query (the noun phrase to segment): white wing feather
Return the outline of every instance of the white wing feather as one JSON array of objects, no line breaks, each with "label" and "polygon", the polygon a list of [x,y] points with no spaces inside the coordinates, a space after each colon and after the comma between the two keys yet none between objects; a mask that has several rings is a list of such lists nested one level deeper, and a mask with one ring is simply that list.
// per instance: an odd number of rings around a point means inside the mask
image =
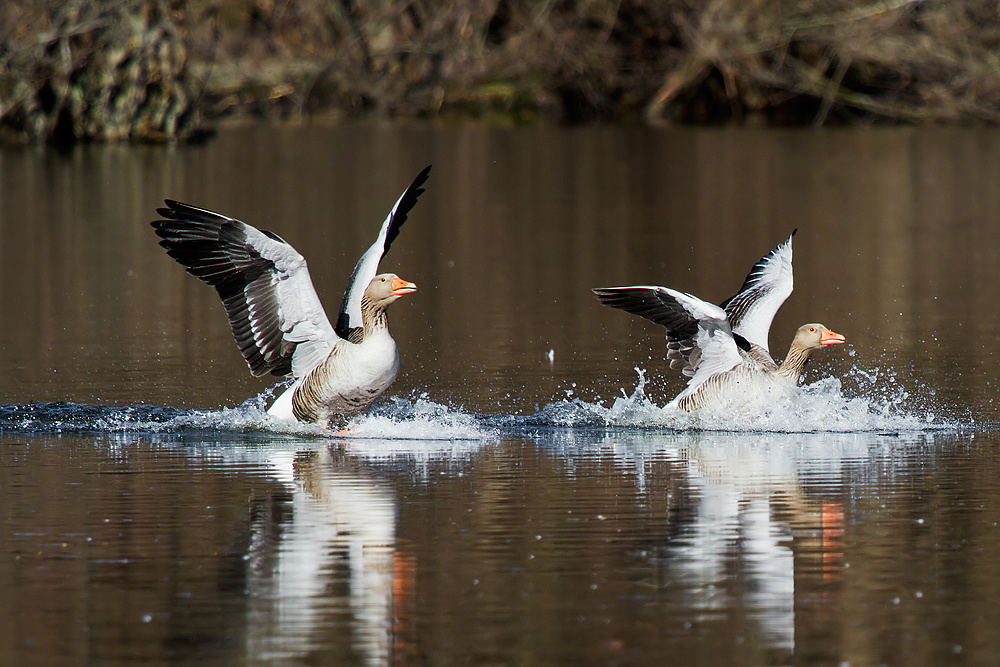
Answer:
[{"label": "white wing feather", "polygon": [[381,227],[377,239],[366,251],[358,261],[350,278],[344,296],[344,306],[342,310],[347,316],[347,328],[354,328],[362,326],[362,319],[361,305],[363,295],[372,279],[377,275],[378,267],[385,250],[386,235],[405,193],[397,201]]},{"label": "white wing feather", "polygon": [[682,395],[693,392],[700,385],[714,375],[731,370],[744,361],[743,356],[734,340],[728,319],[724,310],[716,305],[697,298],[692,295],[667,288],[659,288],[677,300],[692,317],[698,320],[698,331],[694,338],[694,342],[701,352],[701,358],[694,374],[690,379]]},{"label": "white wing feather", "polygon": [[768,338],[770,326],[777,311],[793,290],[792,241],[793,231],[786,241],[775,248],[757,262],[747,276],[739,292],[722,304],[734,332],[768,352]]},{"label": "white wing feather", "polygon": [[640,316],[666,328],[669,348],[673,344],[678,347],[673,358],[684,362],[684,370],[691,378],[685,391],[692,391],[711,376],[732,369],[745,360],[732,334],[725,311],[720,307],[697,298],[690,294],[659,286],[630,286],[594,289],[595,293],[604,304]]},{"label": "white wing feather", "polygon": [[271,277],[271,283],[277,296],[279,323],[285,341],[296,344],[292,357],[292,376],[303,377],[326,359],[339,340],[317,294],[309,273],[306,260],[289,243],[277,241],[246,224],[248,242],[264,258],[274,262],[274,271]]},{"label": "white wing feather", "polygon": [[290,245],[275,235],[257,229],[238,220],[204,209],[168,200],[167,207],[157,210],[165,219],[152,222],[168,253],[193,275],[217,289],[227,311],[236,341],[253,374],[293,375],[301,378],[327,357],[339,340],[321,304],[310,277],[305,259]]},{"label": "white wing feather", "polygon": [[343,296],[335,329],[337,334],[343,338],[349,338],[351,331],[362,326],[362,298],[369,284],[376,276],[379,264],[417,200],[424,191],[421,187],[428,177],[431,167],[423,169],[397,200],[382,225],[375,241],[359,259],[349,279]]}]

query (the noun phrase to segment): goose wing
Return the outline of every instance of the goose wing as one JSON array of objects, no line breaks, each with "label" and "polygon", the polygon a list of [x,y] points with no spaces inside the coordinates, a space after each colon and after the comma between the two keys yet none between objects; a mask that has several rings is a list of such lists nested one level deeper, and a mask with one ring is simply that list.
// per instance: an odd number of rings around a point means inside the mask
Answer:
[{"label": "goose wing", "polygon": [[151,223],[168,254],[185,267],[188,272],[216,289],[226,309],[235,339],[253,374],[283,376],[291,373],[298,378],[306,374],[328,357],[338,340],[312,283],[305,260],[294,248],[272,232],[259,230],[247,224],[211,211],[171,200],[165,200],[166,207],[156,210],[164,218]]},{"label": "goose wing", "polygon": [[780,244],[757,262],[746,277],[740,290],[732,297],[721,304],[727,316],[733,332],[769,353],[768,344],[768,335],[770,326],[777,311],[793,290],[792,249],[792,238],[797,230],[795,230],[784,243]]},{"label": "goose wing", "polygon": [[665,327],[667,331],[668,351],[671,368],[679,369],[690,378],[688,387],[695,387],[714,375],[734,368],[744,360],[740,350],[749,350],[749,344],[741,336],[733,335],[726,314],[721,308],[689,294],[662,287],[650,286],[632,286],[628,287],[602,288],[593,290],[603,304],[637,315]]},{"label": "goose wing", "polygon": [[379,262],[389,249],[392,242],[398,236],[399,230],[419,197],[425,191],[421,187],[428,178],[432,166],[426,166],[398,199],[383,224],[376,240],[361,257],[355,266],[344,293],[335,330],[340,337],[350,340],[353,331],[362,327],[361,303],[364,292],[377,273]]}]

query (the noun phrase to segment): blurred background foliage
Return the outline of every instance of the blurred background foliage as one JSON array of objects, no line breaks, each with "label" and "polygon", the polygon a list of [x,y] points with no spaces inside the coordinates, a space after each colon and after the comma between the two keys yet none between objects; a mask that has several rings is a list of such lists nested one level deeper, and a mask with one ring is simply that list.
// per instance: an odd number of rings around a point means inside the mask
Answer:
[{"label": "blurred background foliage", "polygon": [[318,117],[340,119],[358,116],[480,118],[506,123],[607,121],[727,124],[997,123],[1000,119],[1000,3],[992,0],[577,0],[6,0],[0,4],[0,139],[3,143],[192,140],[222,118],[296,119]]}]

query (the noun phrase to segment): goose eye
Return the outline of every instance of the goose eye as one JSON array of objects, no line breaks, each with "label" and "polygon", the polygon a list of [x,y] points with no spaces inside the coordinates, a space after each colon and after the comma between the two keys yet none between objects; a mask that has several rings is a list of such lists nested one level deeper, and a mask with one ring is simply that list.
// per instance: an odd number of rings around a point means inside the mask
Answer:
[{"label": "goose eye", "polygon": [[383,283],[387,280],[384,278],[385,277],[381,278],[381,282],[383,282]]},{"label": "goose eye", "polygon": [[810,332],[814,332],[816,331],[815,327],[810,327],[809,330]]}]

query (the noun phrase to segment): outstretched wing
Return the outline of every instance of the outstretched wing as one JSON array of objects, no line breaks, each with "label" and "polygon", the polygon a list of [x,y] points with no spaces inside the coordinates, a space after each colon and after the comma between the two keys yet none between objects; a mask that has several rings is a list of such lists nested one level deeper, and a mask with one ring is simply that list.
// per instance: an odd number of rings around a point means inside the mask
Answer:
[{"label": "outstretched wing", "polygon": [[257,376],[266,374],[303,376],[324,360],[337,342],[337,337],[323,309],[311,280],[305,259],[290,245],[276,235],[214,212],[166,199],[166,207],[156,210],[164,218],[151,223],[168,254],[185,267],[188,272],[216,289],[226,309],[235,339],[253,374]]},{"label": "outstretched wing", "polygon": [[347,284],[341,304],[335,332],[341,337],[350,340],[352,331],[362,327],[361,302],[364,292],[377,273],[379,262],[388,250],[393,240],[398,236],[399,230],[419,197],[424,191],[421,187],[428,178],[432,166],[429,165],[419,174],[399,198],[384,222],[376,240],[362,256],[357,263]]},{"label": "outstretched wing", "polygon": [[663,287],[649,286],[632,286],[594,289],[594,293],[603,304],[637,315],[665,327],[667,331],[668,351],[671,368],[681,369],[684,375],[690,377],[689,388],[697,386],[713,375],[732,369],[743,361],[740,349],[749,350],[749,345],[742,337],[733,335],[725,313],[721,308],[691,295]]},{"label": "outstretched wing", "polygon": [[759,260],[752,268],[739,291],[732,297],[721,304],[727,316],[733,332],[743,337],[769,354],[768,341],[769,328],[777,311],[793,290],[792,247],[792,238],[798,230],[794,230],[784,243],[780,244]]}]

